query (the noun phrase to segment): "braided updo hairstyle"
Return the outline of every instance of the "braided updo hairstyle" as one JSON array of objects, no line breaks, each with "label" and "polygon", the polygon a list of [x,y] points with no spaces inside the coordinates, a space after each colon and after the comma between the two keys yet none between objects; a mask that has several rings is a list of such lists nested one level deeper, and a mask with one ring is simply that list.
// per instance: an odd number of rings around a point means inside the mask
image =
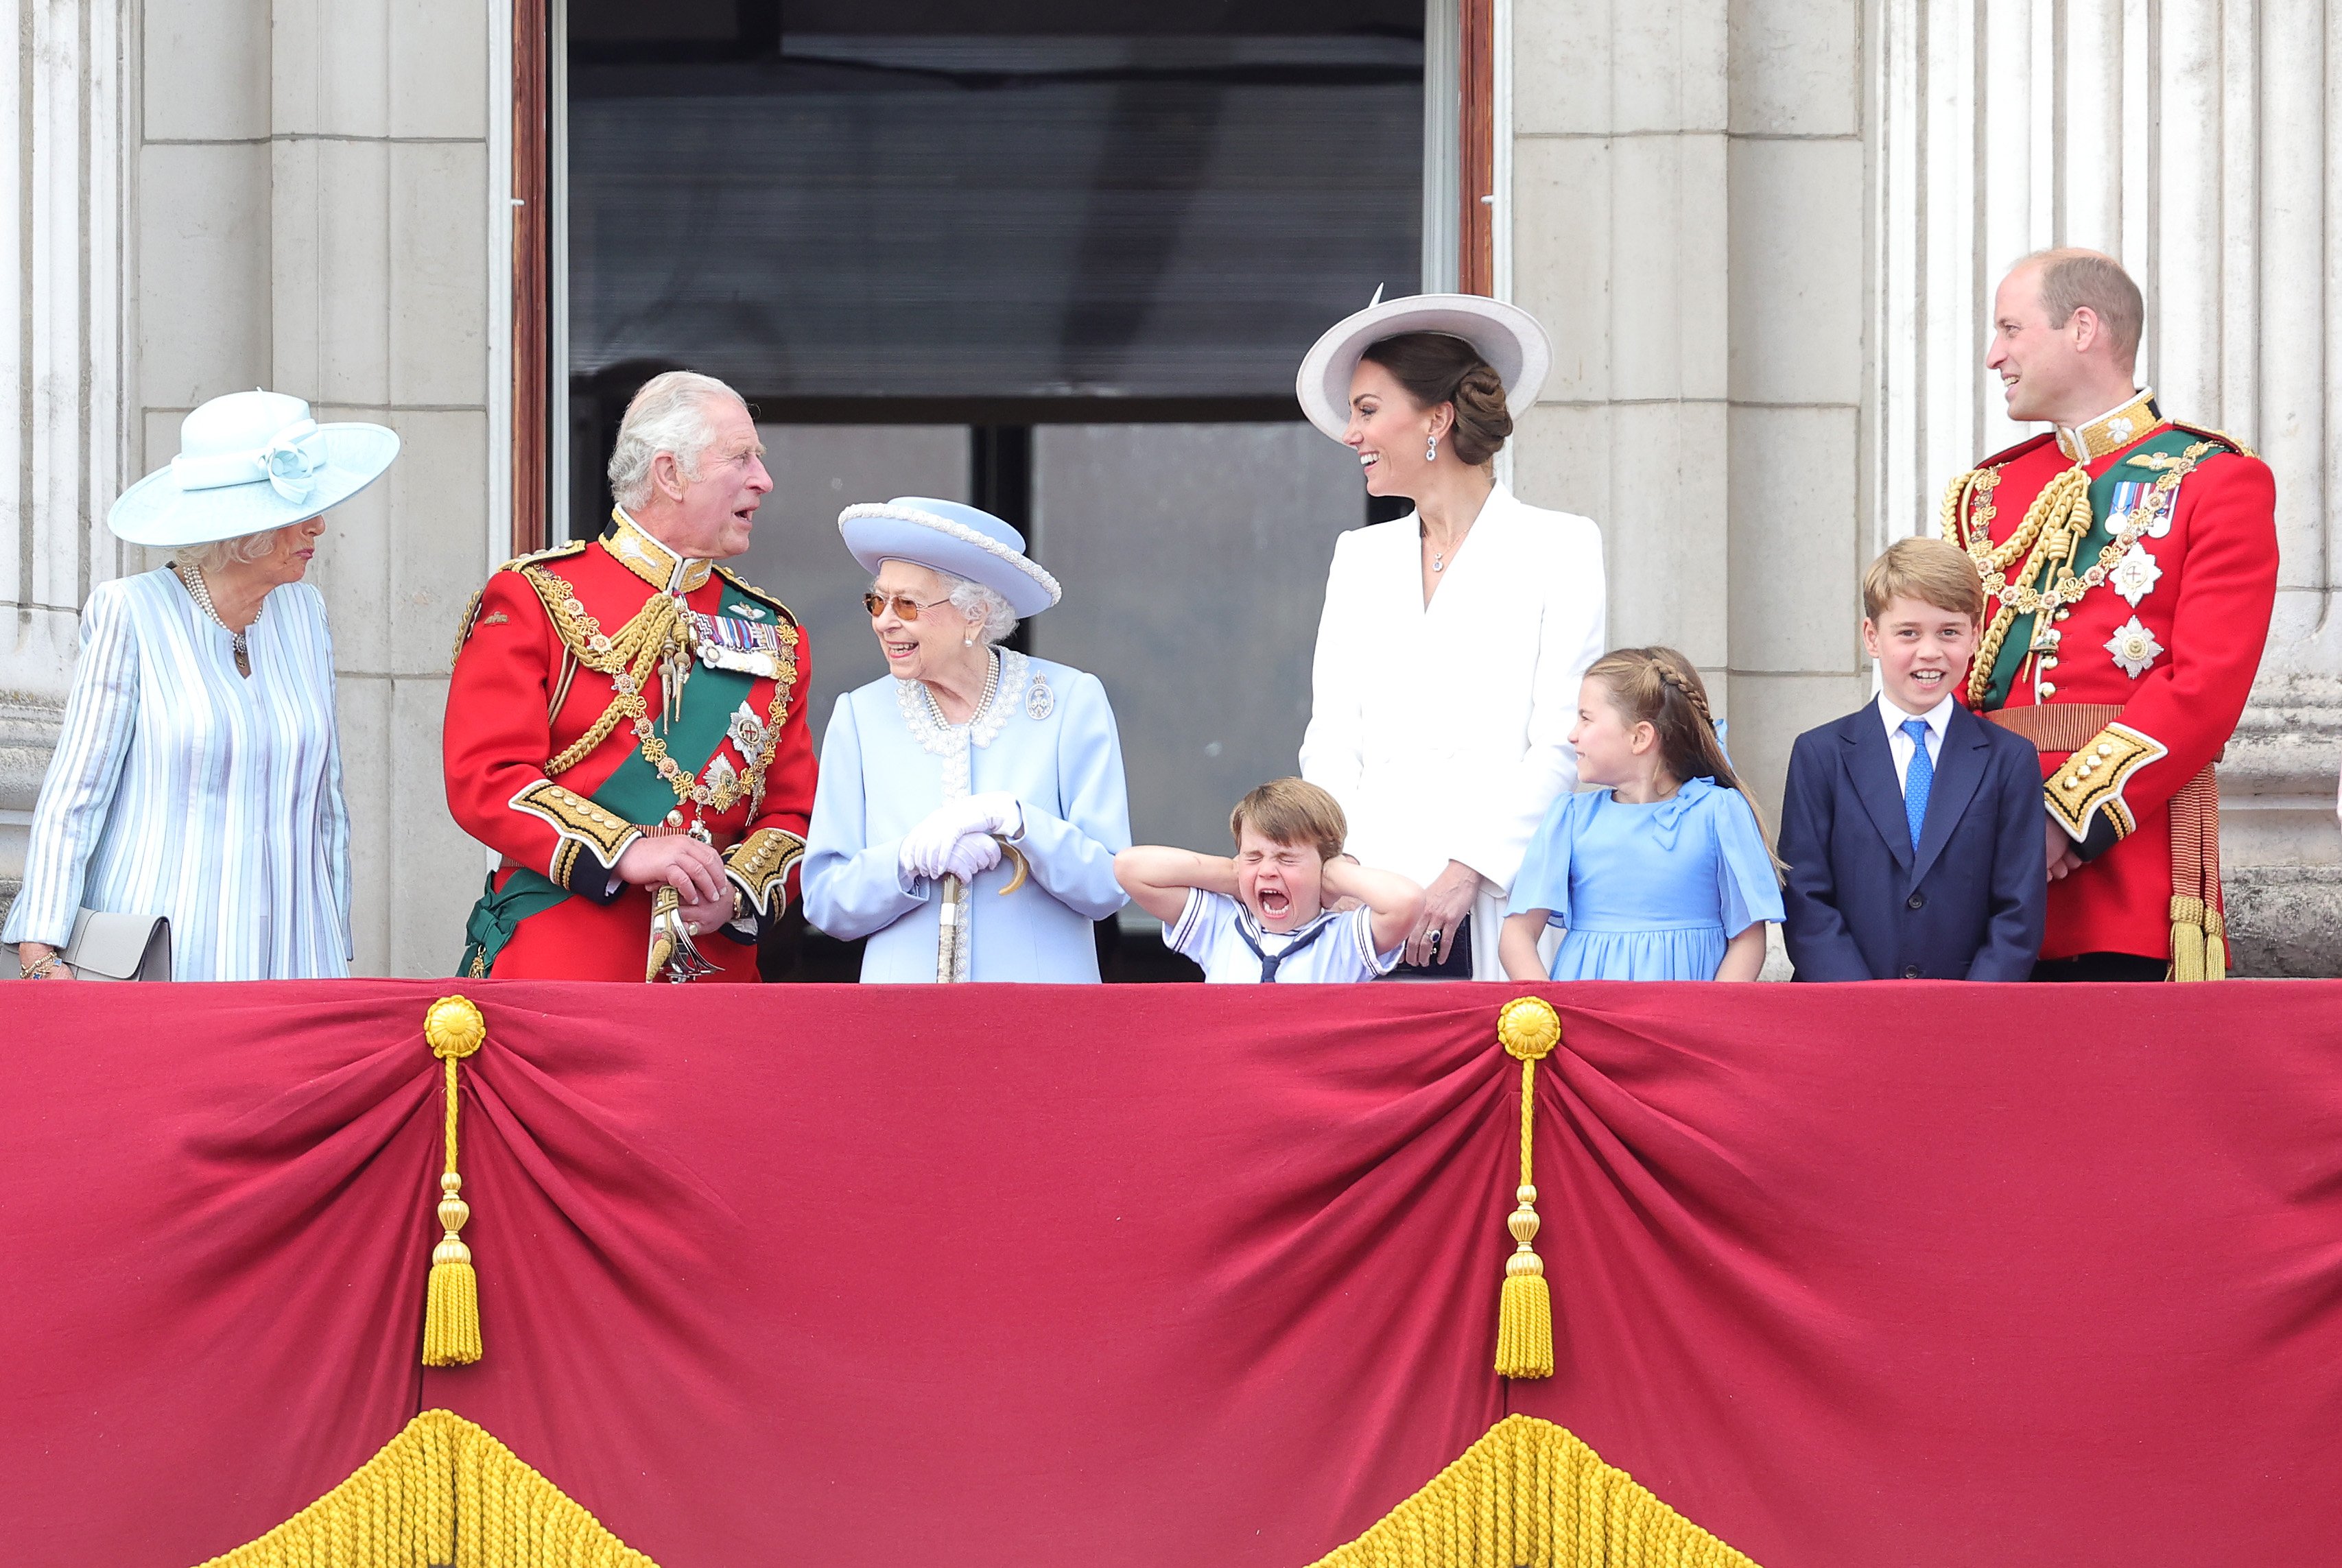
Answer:
[{"label": "braided updo hairstyle", "polygon": [[1762,812],[1736,775],[1716,729],[1707,694],[1696,667],[1682,653],[1665,645],[1617,649],[1605,654],[1587,668],[1586,679],[1599,683],[1627,727],[1649,722],[1656,732],[1663,768],[1678,784],[1694,778],[1711,777],[1717,785],[1742,792],[1763,834]]},{"label": "braided updo hairstyle", "polygon": [[1363,350],[1361,357],[1387,370],[1418,407],[1426,410],[1452,403],[1456,420],[1447,438],[1458,459],[1470,465],[1487,465],[1514,430],[1505,387],[1496,372],[1463,339],[1441,333],[1415,332],[1379,340]]}]

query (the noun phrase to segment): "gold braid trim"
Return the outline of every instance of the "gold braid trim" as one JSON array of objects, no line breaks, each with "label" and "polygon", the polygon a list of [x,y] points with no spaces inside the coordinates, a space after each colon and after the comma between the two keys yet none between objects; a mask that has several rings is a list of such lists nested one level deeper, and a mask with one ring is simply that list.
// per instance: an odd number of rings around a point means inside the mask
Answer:
[{"label": "gold braid trim", "polygon": [[1757,1568],[1752,1560],[1686,1519],[1563,1427],[1523,1413],[1506,1416],[1429,1483],[1356,1540],[1326,1555],[1312,1568],[1509,1568],[1527,1563],[1558,1568]]},{"label": "gold braid trim", "polygon": [[[1971,663],[1967,692],[1971,706],[1982,708],[2006,634],[2017,615],[2054,614],[2077,602],[2099,584],[2169,505],[2179,484],[2204,457],[2218,449],[2217,442],[2192,443],[2181,454],[2147,454],[2127,460],[2159,475],[2087,569],[2077,575],[2074,567],[2095,522],[2089,497],[2092,479],[2078,462],[2046,485],[2008,542],[1995,549],[1989,540],[1990,491],[1998,482],[1997,470],[1980,470],[1956,481],[1946,500],[1943,520],[1946,539],[1964,545],[1977,566],[1987,598],[1998,604]],[[2020,544],[2032,544],[2039,539],[2015,582],[2005,578],[2006,563]],[[1965,499],[1973,480],[1977,503],[1969,507]]]},{"label": "gold braid trim", "polygon": [[590,1513],[484,1429],[444,1408],[423,1411],[363,1466],[327,1493],[256,1540],[210,1560],[201,1568],[423,1568],[431,1564],[511,1564],[515,1568],[657,1568],[654,1561],[618,1540]]},{"label": "gold braid trim", "polygon": [[[765,828],[751,834],[725,856],[727,873],[759,914],[776,914],[786,909],[786,894],[782,892],[788,873],[803,857],[806,846],[802,838],[777,828]],[[782,899],[780,910],[772,907],[776,893]]]},{"label": "gold braid trim", "polygon": [[2102,810],[2117,831],[2117,838],[2127,837],[2137,825],[2135,816],[2122,798],[2128,779],[2139,770],[2167,756],[2168,749],[2154,738],[2122,723],[2115,721],[2071,754],[2046,781],[2045,802],[2053,819],[2077,843],[2087,837],[2092,815]]},{"label": "gold braid trim", "polygon": [[[1992,545],[1988,530],[1994,513],[1988,498],[2001,477],[1997,470],[1980,471],[1955,485],[1955,492],[1965,492],[1967,479],[1974,479],[1976,502],[1959,520],[1965,534],[1949,531],[1955,517],[1947,514],[1947,539],[1966,548],[1991,595],[2009,563],[2027,557],[2016,583],[2019,589],[2030,588],[2053,566],[2070,575],[2071,562],[2093,524],[2089,497],[2091,480],[2086,468],[2077,464],[2055,476],[2034,499],[2018,528],[2002,546]],[[1967,694],[1971,706],[1982,707],[1998,655],[2019,610],[2012,595],[1999,597],[1970,665]],[[1947,497],[1949,507],[1958,496]]]},{"label": "gold braid trim", "polygon": [[558,777],[596,751],[623,720],[647,716],[639,692],[661,654],[670,650],[678,629],[679,613],[671,595],[651,595],[614,637],[603,634],[597,618],[587,613],[570,584],[563,577],[539,565],[521,568],[569,653],[582,665],[612,680],[615,697],[584,735],[544,764],[547,777]]},{"label": "gold braid trim", "polygon": [[[610,679],[615,692],[611,704],[579,739],[544,764],[547,778],[559,776],[591,754],[624,721],[633,725],[643,755],[669,784],[678,801],[696,801],[704,810],[721,814],[746,797],[753,813],[762,803],[765,778],[776,752],[796,680],[796,660],[785,653],[780,661],[762,746],[746,767],[720,785],[707,786],[673,760],[664,741],[647,730],[648,712],[641,689],[659,659],[669,653],[688,659],[691,633],[684,614],[671,594],[654,594],[615,635],[606,635],[565,579],[542,566],[521,567],[569,652],[583,665]],[[784,645],[795,647],[798,634],[794,624],[781,628]]]},{"label": "gold braid trim", "polygon": [[575,864],[575,846],[590,847],[606,869],[614,869],[620,855],[643,832],[638,826],[606,810],[596,802],[548,780],[536,780],[523,787],[508,803],[510,808],[535,816],[551,825],[562,837],[552,864],[553,881],[565,888],[571,885],[567,876]]}]

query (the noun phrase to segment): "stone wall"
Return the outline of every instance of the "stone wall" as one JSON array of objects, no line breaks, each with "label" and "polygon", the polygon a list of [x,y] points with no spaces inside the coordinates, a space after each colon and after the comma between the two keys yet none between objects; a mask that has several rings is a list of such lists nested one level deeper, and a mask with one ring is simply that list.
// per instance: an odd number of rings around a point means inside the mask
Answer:
[{"label": "stone wall", "polygon": [[1556,340],[1556,366],[1519,436],[1516,479],[1525,500],[1591,516],[1603,525],[1608,554],[1612,644],[1669,643],[1693,657],[1730,723],[1731,753],[1775,818],[1790,742],[1799,731],[1855,707],[1869,692],[1852,594],[1867,553],[1867,269],[1865,12],[1861,0],[1551,0],[1512,6],[1511,295],[1544,320]]},{"label": "stone wall", "polygon": [[354,841],[356,966],[363,973],[428,974],[450,968],[485,855],[453,826],[443,804],[438,735],[454,625],[470,593],[501,553],[490,458],[492,332],[505,305],[490,255],[492,130],[506,114],[503,67],[491,72],[491,8],[453,0],[327,6],[306,0],[154,0],[130,8],[15,0],[38,105],[35,192],[13,204],[45,273],[18,285],[39,363],[3,375],[21,458],[8,467],[17,547],[0,566],[0,594],[15,606],[15,634],[0,680],[0,820],[19,836],[69,674],[75,613],[95,580],[160,563],[116,547],[102,525],[105,508],[124,484],[172,457],[184,413],[208,397],[260,385],[309,398],[319,418],[377,421],[399,431],[405,452],[387,479],[336,512],[313,574],[331,606]]}]

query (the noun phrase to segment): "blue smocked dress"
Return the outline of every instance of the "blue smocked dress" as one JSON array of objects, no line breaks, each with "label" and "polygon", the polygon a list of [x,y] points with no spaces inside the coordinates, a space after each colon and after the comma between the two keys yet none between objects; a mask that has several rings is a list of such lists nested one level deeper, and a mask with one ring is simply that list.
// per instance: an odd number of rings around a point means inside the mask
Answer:
[{"label": "blue smocked dress", "polygon": [[1743,794],[1696,777],[1666,800],[1647,804],[1619,803],[1606,788],[1557,797],[1549,810],[1513,884],[1508,913],[1549,910],[1551,923],[1567,928],[1549,971],[1553,979],[1703,980],[1715,978],[1730,938],[1755,924],[1784,918],[1779,885],[1752,811]]}]

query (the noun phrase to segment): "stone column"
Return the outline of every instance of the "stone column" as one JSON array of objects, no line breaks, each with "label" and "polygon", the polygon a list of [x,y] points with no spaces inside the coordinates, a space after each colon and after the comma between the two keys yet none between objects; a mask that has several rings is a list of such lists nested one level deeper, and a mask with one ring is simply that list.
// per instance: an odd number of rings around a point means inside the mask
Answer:
[{"label": "stone column", "polygon": [[1608,554],[1612,644],[1669,643],[1693,657],[1730,723],[1731,753],[1768,812],[1776,810],[1789,744],[1798,731],[1853,708],[1868,691],[1857,632],[1862,546],[1866,148],[1862,0],[1577,0],[1512,7],[1511,275],[1515,297],[1542,319],[1556,340],[1556,365],[1518,438],[1516,475],[1525,500],[1593,516],[1603,527]]},{"label": "stone column", "polygon": [[2342,967],[2342,839],[2335,822],[2336,772],[2342,764],[2342,634],[2331,622],[2342,530],[2342,454],[2327,424],[2342,385],[2342,290],[2330,260],[2342,238],[2342,37],[2320,0],[2166,0],[2157,7],[2110,0],[1874,0],[1881,87],[1877,105],[1877,502],[1870,521],[1874,544],[1931,527],[1943,484],[1977,457],[2022,438],[1982,365],[1991,290],[2007,264],[2030,250],[2061,243],[2091,245],[2121,256],[2148,295],[2140,374],[2174,415],[2229,430],[2268,459],[2279,484],[2280,597],[2254,697],[2222,770],[2224,844],[2236,953],[2247,974],[2333,974]]},{"label": "stone column", "polygon": [[[309,398],[321,418],[380,422],[400,433],[403,454],[384,481],[335,514],[316,567],[336,637],[342,739],[352,815],[357,968],[364,973],[446,974],[460,953],[462,921],[485,874],[485,854],[455,827],[444,803],[440,734],[457,619],[505,549],[490,550],[489,375],[491,285],[488,126],[508,113],[505,84],[489,80],[489,7],[457,0],[333,5],[315,0],[276,0],[269,48],[269,138],[259,153],[271,197],[261,234],[270,282],[269,385]],[[224,12],[248,9],[245,0],[202,0]]]},{"label": "stone column", "polygon": [[0,161],[0,296],[18,301],[14,326],[0,338],[0,601],[10,612],[0,655],[0,908],[12,899],[22,873],[26,829],[67,692],[77,644],[78,609],[92,585],[121,571],[119,553],[96,523],[118,490],[124,468],[120,248],[123,235],[123,14],[115,0],[0,0],[0,26],[20,41],[17,66],[0,74],[0,121],[8,127],[9,155]]}]

